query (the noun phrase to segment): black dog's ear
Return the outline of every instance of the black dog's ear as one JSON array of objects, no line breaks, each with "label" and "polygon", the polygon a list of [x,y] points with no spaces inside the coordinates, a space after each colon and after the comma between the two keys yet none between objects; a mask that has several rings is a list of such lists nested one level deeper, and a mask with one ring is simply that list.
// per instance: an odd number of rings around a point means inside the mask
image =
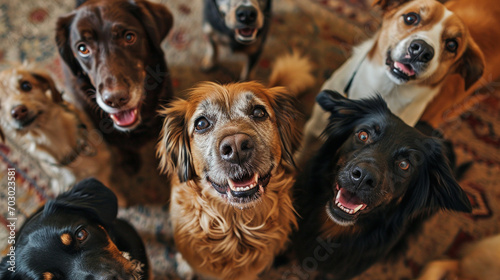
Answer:
[{"label": "black dog's ear", "polygon": [[464,52],[456,69],[456,72],[462,76],[464,80],[465,84],[465,90],[468,90],[474,83],[480,79],[482,75],[484,70],[485,62],[483,54],[478,45],[471,38],[468,43],[467,49]]},{"label": "black dog's ear", "polygon": [[273,107],[276,117],[277,126],[280,134],[282,157],[286,162],[292,166],[296,167],[293,156],[300,146],[302,134],[298,124],[300,120],[301,116],[297,109],[296,100],[284,87],[274,87],[269,90],[272,95],[271,98],[273,101]]},{"label": "black dog's ear", "polygon": [[346,98],[336,91],[328,90],[323,90],[318,94],[316,98],[316,102],[326,111],[333,112],[335,109],[339,101],[345,101],[348,99]]},{"label": "black dog's ear", "polygon": [[163,40],[168,34],[173,25],[173,17],[172,15],[165,5],[161,4],[154,3],[149,1],[137,0],[136,4],[141,10],[140,17],[144,25],[145,29],[147,33],[152,42],[152,46],[159,46]]},{"label": "black dog's ear", "polygon": [[83,70],[75,57],[70,44],[70,29],[74,18],[76,13],[72,13],[58,18],[56,26],[56,42],[60,56],[75,76],[79,76],[79,73],[83,73]]},{"label": "black dog's ear", "polygon": [[113,192],[96,179],[90,178],[77,183],[72,189],[60,195],[46,204],[43,211],[43,215],[49,215],[58,210],[70,209],[85,212],[91,215],[105,226],[110,226],[116,218],[118,209],[117,198]]},{"label": "black dog's ear", "polygon": [[180,182],[185,182],[192,179],[195,174],[194,168],[192,164],[192,157],[191,155],[186,116],[186,111],[189,105],[189,101],[178,99],[170,103],[168,107],[159,112],[161,115],[165,116],[164,124],[160,135],[160,139],[157,145],[156,155],[160,160],[159,166],[161,171],[166,174],[171,174],[176,171],[179,178]]}]

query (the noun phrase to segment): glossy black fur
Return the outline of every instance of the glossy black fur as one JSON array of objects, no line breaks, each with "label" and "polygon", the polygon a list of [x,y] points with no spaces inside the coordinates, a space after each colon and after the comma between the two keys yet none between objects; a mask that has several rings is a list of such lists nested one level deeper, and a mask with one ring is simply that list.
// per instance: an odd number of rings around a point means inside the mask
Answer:
[{"label": "glossy black fur", "polygon": [[[304,273],[308,269],[317,267],[321,273],[330,273],[336,279],[349,279],[361,273],[379,260],[386,260],[406,250],[407,237],[416,232],[424,220],[440,209],[471,212],[471,205],[465,193],[454,179],[446,158],[443,154],[443,147],[440,140],[422,134],[417,130],[408,126],[389,111],[384,101],[379,97],[362,100],[350,100],[333,91],[323,91],[317,98],[318,103],[326,110],[331,112],[330,122],[325,134],[327,140],[297,182],[294,189],[296,205],[299,216],[299,230],[293,235],[294,247]],[[326,206],[328,202],[333,201],[337,182],[346,180],[340,177],[343,166],[348,166],[352,162],[366,160],[368,168],[377,169],[376,181],[385,182],[380,187],[386,192],[381,204],[362,210],[350,230],[335,223],[327,214]],[[375,192],[379,187],[362,190],[354,190],[346,183],[350,191],[358,192],[363,201],[375,200]],[[370,143],[360,143],[357,133],[363,129],[369,130],[374,140]],[[407,172],[399,169],[397,162],[402,159],[410,160],[410,168]],[[319,231],[322,227],[332,229],[329,236]]]},{"label": "glossy black fur", "polygon": [[[88,179],[79,183],[71,190],[49,201],[25,222],[16,236],[15,251],[15,273],[9,271],[8,256],[3,258],[0,264],[0,280],[27,280],[50,279],[42,277],[44,273],[49,272],[54,275],[53,280],[68,279],[135,279],[120,272],[120,264],[113,255],[106,250],[109,245],[108,236],[120,251],[130,253],[131,258],[142,262],[142,279],[148,279],[149,268],[144,245],[138,234],[132,226],[125,221],[116,218],[118,206],[116,197],[111,191],[98,181],[94,179]],[[78,243],[75,236],[83,227],[89,234],[86,240]],[[69,234],[74,242],[69,246],[65,246],[61,241],[61,234]]]}]

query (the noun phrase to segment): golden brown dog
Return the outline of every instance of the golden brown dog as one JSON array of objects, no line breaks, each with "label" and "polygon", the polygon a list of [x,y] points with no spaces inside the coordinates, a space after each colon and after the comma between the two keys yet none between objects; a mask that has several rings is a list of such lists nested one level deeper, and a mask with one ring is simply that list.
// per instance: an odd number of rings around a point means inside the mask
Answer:
[{"label": "golden brown dog", "polygon": [[[283,87],[267,87],[255,82],[251,82],[222,85],[206,82],[192,89],[187,100],[176,100],[162,112],[166,117],[157,153],[161,160],[160,167],[168,173],[176,172],[178,176],[173,176],[170,212],[174,230],[174,239],[178,250],[193,269],[201,275],[225,279],[256,279],[258,274],[271,264],[275,255],[282,250],[296,221],[289,191],[294,182],[293,153],[299,145],[300,133],[296,123],[298,114],[293,104],[293,96]],[[297,78],[284,86],[299,90],[312,84],[313,80],[308,71],[311,67],[291,67],[295,65],[303,65],[297,56],[287,58],[297,59],[297,63],[279,63],[280,67],[275,68],[271,86],[285,80],[285,72]],[[188,271],[180,271],[185,278]]]},{"label": "golden brown dog", "polygon": [[[45,171],[58,180],[54,180],[53,187],[55,194],[59,194],[76,182],[87,177],[95,177],[109,186],[111,168],[110,153],[100,133],[94,129],[91,123],[85,114],[63,99],[50,75],[45,72],[26,66],[19,66],[0,72],[0,124],[5,136],[25,149],[38,160]],[[124,203],[122,197],[120,203]]]},{"label": "golden brown dog", "polygon": [[[446,79],[442,88],[432,102],[430,102],[421,118],[436,127],[443,122],[456,117],[471,107],[480,96],[469,98],[475,91],[484,86],[497,80],[500,76],[500,52],[498,48],[497,38],[500,38],[500,31],[497,27],[500,23],[500,7],[497,1],[493,0],[477,0],[473,1],[465,0],[454,0],[445,2],[445,7],[458,16],[469,30],[465,35],[469,40],[473,40],[481,51],[485,60],[484,72],[481,79],[472,85],[464,88],[464,80],[458,75],[451,76]],[[465,62],[466,69],[472,66],[470,62]],[[467,79],[465,79],[465,85],[467,85]]]}]

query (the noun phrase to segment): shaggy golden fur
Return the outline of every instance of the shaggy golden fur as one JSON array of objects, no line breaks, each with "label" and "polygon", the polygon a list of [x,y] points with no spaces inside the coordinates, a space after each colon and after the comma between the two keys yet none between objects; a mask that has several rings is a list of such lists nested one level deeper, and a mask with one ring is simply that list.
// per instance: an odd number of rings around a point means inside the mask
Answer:
[{"label": "shaggy golden fur", "polygon": [[[281,87],[268,88],[256,82],[251,82],[222,85],[206,82],[192,89],[187,100],[176,100],[162,112],[166,117],[157,153],[161,160],[160,167],[165,173],[178,173],[172,180],[172,191],[170,211],[175,243],[184,260],[199,274],[222,279],[256,279],[259,273],[271,265],[275,255],[283,249],[296,220],[289,191],[294,183],[293,153],[299,145],[300,135],[296,122],[298,114],[293,104],[293,95]],[[225,140],[242,137],[251,143],[237,148],[239,159],[227,158],[223,151]],[[302,70],[302,75],[297,75],[293,83],[284,85],[294,89],[301,88],[298,84],[313,80],[307,70]],[[246,190],[239,190],[230,183],[248,186]],[[252,151],[247,156],[243,156],[245,146]],[[280,66],[278,71],[291,71]],[[277,80],[271,80],[270,84],[274,86]]]},{"label": "shaggy golden fur", "polygon": [[[108,186],[111,172],[110,153],[100,133],[94,129],[92,124],[84,113],[63,99],[50,75],[43,71],[35,69],[30,66],[18,66],[0,72],[0,119],[1,129],[7,138],[20,145],[38,160],[45,171],[55,179],[52,183],[53,191],[58,194],[66,190],[76,182],[88,177],[95,177]],[[120,198],[120,204],[125,204],[124,198]]]}]

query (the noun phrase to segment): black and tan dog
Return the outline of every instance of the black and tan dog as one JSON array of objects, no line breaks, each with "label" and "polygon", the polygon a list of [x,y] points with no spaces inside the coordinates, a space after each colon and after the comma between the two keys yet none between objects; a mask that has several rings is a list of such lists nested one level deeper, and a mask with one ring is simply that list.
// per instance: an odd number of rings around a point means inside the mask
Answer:
[{"label": "black and tan dog", "polygon": [[246,80],[250,72],[258,60],[262,51],[264,43],[266,39],[270,24],[272,0],[204,0],[204,17],[203,30],[210,42],[207,48],[206,54],[202,62],[202,69],[209,70],[213,68],[217,60],[217,49],[218,45],[225,45],[229,47],[232,52],[239,52],[247,55],[247,60],[240,75],[240,80]]},{"label": "black and tan dog", "polygon": [[392,256],[406,248],[407,236],[415,231],[424,220],[440,209],[469,212],[472,208],[467,197],[454,178],[446,158],[443,154],[443,146],[440,140],[423,135],[417,130],[409,126],[389,111],[386,104],[380,96],[370,99],[350,100],[333,91],[323,91],[317,98],[318,103],[331,114],[329,125],[326,131],[327,140],[310,164],[308,169],[295,185],[295,191],[299,221],[299,230],[294,237],[294,242],[297,253],[302,262],[315,261],[320,271],[333,273],[334,279],[349,279],[362,272],[377,261]]},{"label": "black and tan dog", "polygon": [[94,179],[87,179],[79,183],[71,190],[48,202],[26,221],[18,233],[15,242],[15,268],[10,270],[9,256],[4,257],[0,265],[0,279],[5,280],[35,280],[42,279],[46,280],[69,279],[121,279],[126,280],[149,279],[148,262],[143,242],[133,227],[123,220],[117,219],[117,199],[111,191],[98,181]]},{"label": "black and tan dog", "polygon": [[[172,15],[164,5],[141,0],[132,1],[122,0],[86,0],[71,13],[58,19],[56,30],[56,40],[60,54],[71,73],[68,88],[73,89],[73,97],[86,111],[91,117],[96,127],[100,129],[108,143],[127,151],[129,155],[144,143],[156,138],[160,131],[162,121],[157,112],[161,105],[172,96],[171,80],[161,45],[162,40],[166,37],[173,23]],[[137,155],[128,162],[137,162]]]}]

